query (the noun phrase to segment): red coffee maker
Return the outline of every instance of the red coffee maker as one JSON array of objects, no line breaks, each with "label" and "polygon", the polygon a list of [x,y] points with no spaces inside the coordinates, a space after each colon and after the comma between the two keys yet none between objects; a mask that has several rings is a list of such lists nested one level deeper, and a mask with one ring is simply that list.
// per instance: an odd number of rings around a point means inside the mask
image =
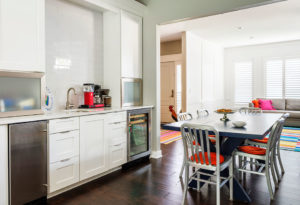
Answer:
[{"label": "red coffee maker", "polygon": [[94,104],[94,84],[86,83],[87,84],[83,84],[84,100],[84,105],[87,106],[93,106]]}]

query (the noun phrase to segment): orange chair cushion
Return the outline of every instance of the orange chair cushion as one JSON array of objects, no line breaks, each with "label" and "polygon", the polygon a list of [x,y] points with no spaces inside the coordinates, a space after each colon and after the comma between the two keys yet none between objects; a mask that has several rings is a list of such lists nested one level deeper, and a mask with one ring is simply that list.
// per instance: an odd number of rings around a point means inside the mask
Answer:
[{"label": "orange chair cushion", "polygon": [[[212,152],[210,153],[211,157],[211,165],[216,165],[216,153],[214,152]],[[190,158],[193,162],[194,160],[195,157],[196,162],[199,163],[198,155],[196,153],[194,158],[192,155]],[[207,165],[209,165],[208,156],[207,152],[204,153],[205,156],[205,160]],[[200,163],[203,164],[204,164],[202,154],[203,153],[199,152],[200,159]],[[221,165],[224,161],[224,156],[222,155],[220,155],[220,163]]]},{"label": "orange chair cushion", "polygon": [[252,146],[240,146],[238,149],[243,152],[256,155],[265,155],[266,153],[266,149],[258,147]]},{"label": "orange chair cushion", "polygon": [[258,142],[259,143],[263,143],[267,144],[268,142],[268,138],[263,138],[265,139],[251,139],[251,141]]}]

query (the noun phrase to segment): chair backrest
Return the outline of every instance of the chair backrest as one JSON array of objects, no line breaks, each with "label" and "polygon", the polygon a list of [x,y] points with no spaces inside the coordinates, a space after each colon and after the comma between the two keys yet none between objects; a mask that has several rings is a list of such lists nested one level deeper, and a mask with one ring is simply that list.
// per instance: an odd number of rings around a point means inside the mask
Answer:
[{"label": "chair backrest", "polygon": [[267,150],[265,151],[269,154],[275,149],[276,145],[278,142],[280,138],[283,127],[285,120],[284,118],[281,118],[274,124],[270,133],[269,138],[267,145]]},{"label": "chair backrest", "polygon": [[261,108],[249,107],[243,107],[239,109],[239,113],[251,114],[255,114],[262,113],[262,109]]},{"label": "chair backrest", "polygon": [[208,110],[204,109],[202,110],[197,110],[197,116],[198,120],[199,118],[203,118],[209,116],[209,114]]},{"label": "chair backrest", "polygon": [[[208,166],[212,165],[211,145],[210,138],[216,141],[215,147],[216,161],[216,166],[219,170],[220,162],[220,153],[219,132],[215,128],[211,126],[203,125],[188,123],[184,123],[181,127],[181,131],[182,135],[184,150],[185,160],[190,163],[195,163],[200,165]],[[191,159],[192,156],[194,160]],[[201,160],[203,163],[202,165]]]},{"label": "chair backrest", "polygon": [[177,117],[178,121],[188,121],[193,119],[192,115],[190,113],[184,112],[186,113],[179,113]]},{"label": "chair backrest", "polygon": [[286,119],[291,115],[289,113],[285,113],[282,117],[282,118]]}]

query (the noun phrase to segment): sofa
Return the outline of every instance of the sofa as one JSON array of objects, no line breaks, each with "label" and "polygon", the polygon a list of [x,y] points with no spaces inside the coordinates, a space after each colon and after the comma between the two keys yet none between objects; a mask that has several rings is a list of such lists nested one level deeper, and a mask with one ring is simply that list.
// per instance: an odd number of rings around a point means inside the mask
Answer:
[{"label": "sofa", "polygon": [[[272,106],[277,110],[263,110],[263,113],[289,113],[290,115],[285,124],[285,126],[298,127],[300,127],[300,99],[267,99],[267,100],[272,100]],[[249,107],[254,107],[253,103],[249,103]],[[258,99],[266,100],[266,99],[267,98],[260,98]]]}]

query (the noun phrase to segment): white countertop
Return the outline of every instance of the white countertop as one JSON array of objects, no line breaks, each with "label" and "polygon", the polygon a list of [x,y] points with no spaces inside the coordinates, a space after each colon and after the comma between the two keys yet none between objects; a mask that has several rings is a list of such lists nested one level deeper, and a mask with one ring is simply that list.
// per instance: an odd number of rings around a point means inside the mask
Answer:
[{"label": "white countertop", "polygon": [[90,115],[98,114],[102,114],[116,112],[131,110],[147,108],[151,108],[155,107],[151,105],[149,106],[142,106],[122,107],[101,108],[91,109],[80,109],[68,110],[64,110],[49,112],[45,112],[45,114],[39,115],[33,115],[14,117],[10,117],[0,118],[0,125],[12,124],[17,123],[27,122],[45,120],[58,119],[62,118],[75,117]]}]

